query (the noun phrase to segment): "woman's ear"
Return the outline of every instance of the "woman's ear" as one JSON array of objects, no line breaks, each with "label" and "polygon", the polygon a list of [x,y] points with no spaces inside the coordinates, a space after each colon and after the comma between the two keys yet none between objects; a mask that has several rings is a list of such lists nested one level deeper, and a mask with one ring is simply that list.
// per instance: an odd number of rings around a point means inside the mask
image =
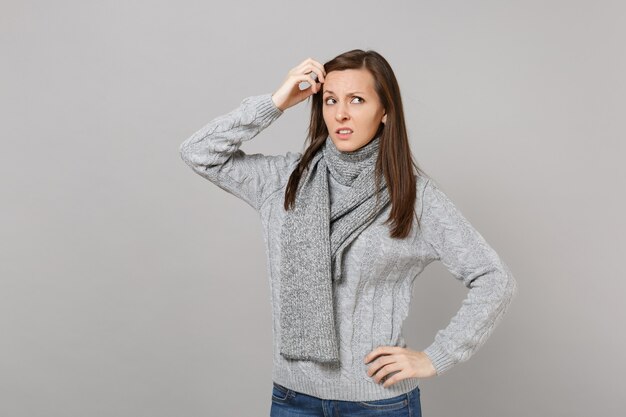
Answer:
[{"label": "woman's ear", "polygon": [[384,124],[386,123],[387,115],[386,113],[385,113],[382,119],[382,123]]}]

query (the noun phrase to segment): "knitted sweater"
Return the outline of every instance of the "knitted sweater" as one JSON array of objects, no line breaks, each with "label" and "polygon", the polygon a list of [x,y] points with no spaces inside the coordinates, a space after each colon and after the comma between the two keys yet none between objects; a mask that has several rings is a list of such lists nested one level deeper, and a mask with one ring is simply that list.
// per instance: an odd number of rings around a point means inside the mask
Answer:
[{"label": "knitted sweater", "polygon": [[[325,399],[355,401],[367,401],[390,398],[410,391],[418,385],[418,378],[403,379],[386,388],[367,375],[368,364],[364,363],[364,356],[378,346],[407,346],[403,336],[402,324],[408,313],[415,279],[429,263],[439,260],[469,291],[459,310],[446,327],[437,332],[431,345],[424,350],[439,376],[456,364],[467,360],[486,340],[500,321],[517,292],[517,285],[510,269],[431,178],[418,176],[416,210],[420,215],[420,227],[414,226],[410,235],[402,240],[389,237],[389,227],[383,224],[389,214],[391,203],[375,219],[343,252],[342,279],[333,284],[336,326],[340,348],[340,367],[316,362],[285,359],[280,353],[280,311],[279,286],[280,244],[278,240],[285,213],[283,206],[286,184],[302,153],[288,152],[284,155],[247,154],[239,148],[243,142],[253,138],[283,113],[268,94],[246,97],[237,108],[212,120],[180,145],[180,154],[185,163],[197,173],[222,189],[246,202],[258,213],[262,223],[272,304],[273,358],[272,380],[295,391]],[[346,188],[329,175],[330,198],[334,198]]]}]

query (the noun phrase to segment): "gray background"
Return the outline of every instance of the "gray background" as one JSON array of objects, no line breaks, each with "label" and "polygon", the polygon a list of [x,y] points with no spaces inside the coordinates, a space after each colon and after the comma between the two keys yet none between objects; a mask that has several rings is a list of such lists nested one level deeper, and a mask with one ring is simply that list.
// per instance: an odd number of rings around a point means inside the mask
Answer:
[{"label": "gray background", "polygon": [[[309,56],[322,62],[352,48],[375,49],[388,59],[399,78],[414,156],[510,266],[521,289],[500,327],[472,358],[439,377],[420,380],[424,416],[623,416],[625,359],[623,262],[625,253],[624,126],[626,8],[621,1],[477,1],[225,2],[219,5],[206,1],[2,1],[0,13],[2,149],[0,161],[2,200],[0,263],[0,414],[4,416],[269,416],[271,385],[271,310],[260,222],[252,208],[192,172],[180,159],[178,145],[210,120],[235,108],[244,97],[276,91],[290,69]],[[411,310],[403,329],[410,348],[423,350],[457,310],[467,290],[437,261],[417,279]],[[309,107],[302,102],[241,149],[272,154],[303,150]]]}]

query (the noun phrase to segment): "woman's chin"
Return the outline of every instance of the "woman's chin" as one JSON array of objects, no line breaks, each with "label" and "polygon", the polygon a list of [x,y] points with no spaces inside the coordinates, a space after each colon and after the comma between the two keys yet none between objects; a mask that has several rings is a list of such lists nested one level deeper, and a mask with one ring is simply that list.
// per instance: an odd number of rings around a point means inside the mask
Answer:
[{"label": "woman's chin", "polygon": [[359,143],[359,141],[351,138],[346,139],[338,138],[331,137],[337,149],[342,152],[352,152],[359,149],[368,143]]},{"label": "woman's chin", "polygon": [[339,142],[341,143],[336,144],[336,148],[341,152],[351,152],[357,149],[357,147],[350,143],[346,141]]}]

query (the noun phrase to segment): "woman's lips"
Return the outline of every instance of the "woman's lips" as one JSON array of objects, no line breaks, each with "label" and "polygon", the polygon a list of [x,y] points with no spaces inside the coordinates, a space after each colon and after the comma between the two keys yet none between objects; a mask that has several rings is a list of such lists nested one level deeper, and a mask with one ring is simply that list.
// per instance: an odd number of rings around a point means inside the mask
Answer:
[{"label": "woman's lips", "polygon": [[353,132],[348,133],[344,134],[337,132],[338,137],[342,139],[346,139],[350,137],[350,136]]}]

